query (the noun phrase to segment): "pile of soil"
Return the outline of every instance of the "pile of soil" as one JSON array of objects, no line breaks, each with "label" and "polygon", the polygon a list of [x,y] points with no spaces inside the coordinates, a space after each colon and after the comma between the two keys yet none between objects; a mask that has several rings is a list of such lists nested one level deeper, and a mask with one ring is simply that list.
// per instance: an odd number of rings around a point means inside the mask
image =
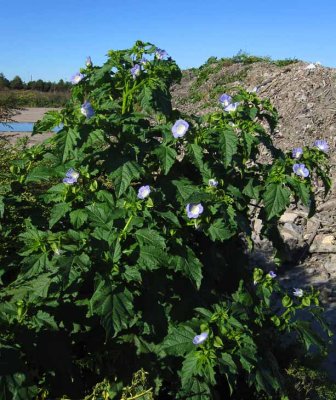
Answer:
[{"label": "pile of soil", "polygon": [[[276,146],[284,150],[307,145],[312,145],[316,139],[324,139],[328,142],[331,168],[332,188],[327,197],[323,198],[322,190],[317,189],[318,199],[317,213],[312,219],[308,219],[306,210],[292,205],[281,219],[279,229],[289,253],[302,254],[299,258],[289,258],[284,266],[280,267],[277,271],[282,282],[290,289],[295,287],[308,288],[312,286],[319,289],[328,320],[336,333],[336,170],[336,151],[336,69],[300,62],[281,67],[263,61],[250,65],[235,64],[222,67],[219,71],[214,63],[214,72],[209,74],[206,80],[198,84],[199,70],[184,70],[181,84],[173,87],[174,106],[183,112],[201,115],[218,108],[218,89],[229,94],[231,89],[238,85],[250,90],[256,87],[259,97],[270,100],[279,112],[279,124],[273,138]],[[261,220],[254,220],[256,247],[252,262],[270,269],[276,269],[272,259],[273,251],[271,244],[258,236]],[[336,344],[334,344],[326,366],[332,377],[336,380]],[[234,78],[229,84],[222,85],[230,75]],[[211,93],[217,93],[216,97],[211,98]],[[234,80],[235,75],[242,79]]]}]

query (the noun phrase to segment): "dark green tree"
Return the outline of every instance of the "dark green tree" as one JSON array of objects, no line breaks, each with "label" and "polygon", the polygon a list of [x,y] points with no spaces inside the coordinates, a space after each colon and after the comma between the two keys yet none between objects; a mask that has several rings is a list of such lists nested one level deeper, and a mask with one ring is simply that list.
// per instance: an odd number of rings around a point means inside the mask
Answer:
[{"label": "dark green tree", "polygon": [[12,81],[10,81],[10,88],[13,89],[21,90],[24,89],[24,83],[21,78],[18,75],[14,77]]}]

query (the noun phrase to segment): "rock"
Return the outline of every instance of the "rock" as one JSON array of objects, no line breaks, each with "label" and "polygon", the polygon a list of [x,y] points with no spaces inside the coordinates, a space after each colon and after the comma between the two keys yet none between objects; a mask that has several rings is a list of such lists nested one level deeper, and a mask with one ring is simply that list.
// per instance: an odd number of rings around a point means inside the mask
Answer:
[{"label": "rock", "polygon": [[294,223],[295,221],[299,216],[298,212],[286,211],[281,217],[279,221],[281,223]]},{"label": "rock", "polygon": [[336,278],[336,254],[330,254],[327,260],[324,264],[324,267],[331,278]]},{"label": "rock", "polygon": [[336,253],[336,244],[334,235],[327,235],[317,234],[312,244],[309,249],[310,253]]},{"label": "rock", "polygon": [[325,211],[335,211],[336,209],[336,199],[334,198],[335,199],[330,199],[330,200],[324,203],[323,203],[319,206],[317,210],[318,212]]}]

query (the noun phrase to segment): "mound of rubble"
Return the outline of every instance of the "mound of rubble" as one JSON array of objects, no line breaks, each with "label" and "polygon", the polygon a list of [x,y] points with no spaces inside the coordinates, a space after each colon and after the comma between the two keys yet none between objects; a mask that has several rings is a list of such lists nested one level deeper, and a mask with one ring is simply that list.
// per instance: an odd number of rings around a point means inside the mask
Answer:
[{"label": "mound of rubble", "polygon": [[[299,62],[282,67],[269,63],[261,62],[250,65],[235,64],[223,67],[219,70],[214,67],[214,73],[208,75],[207,79],[198,86],[199,70],[184,70],[181,84],[173,87],[173,97],[175,106],[186,113],[203,114],[218,107],[218,91],[222,86],[225,92],[230,93],[230,88],[239,85],[249,90],[256,88],[261,98],[268,98],[277,109],[279,114],[279,124],[273,138],[276,146],[284,150],[307,145],[312,145],[316,139],[326,139],[329,145],[332,182],[332,188],[327,197],[323,197],[322,188],[317,190],[318,198],[317,214],[309,220],[306,210],[292,205],[282,217],[279,224],[279,230],[288,254],[285,265],[277,270],[282,282],[290,288],[314,286],[320,290],[323,304],[326,308],[330,323],[336,332],[336,171],[335,166],[336,154],[335,150],[336,138],[336,69],[324,67],[318,64]],[[274,253],[271,244],[259,237],[261,220],[254,220],[254,234],[257,245],[252,260],[255,265],[263,264],[265,268],[274,269],[273,258]],[[334,377],[336,377],[336,355],[330,361]],[[221,83],[229,81],[229,75],[240,78],[232,81],[224,87]],[[217,95],[211,98],[211,93]]]}]

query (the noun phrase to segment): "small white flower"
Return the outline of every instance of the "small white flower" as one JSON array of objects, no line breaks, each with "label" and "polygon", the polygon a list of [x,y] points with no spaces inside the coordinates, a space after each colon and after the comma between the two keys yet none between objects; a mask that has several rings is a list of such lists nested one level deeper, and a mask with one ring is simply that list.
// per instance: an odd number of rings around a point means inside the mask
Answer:
[{"label": "small white flower", "polygon": [[203,343],[208,337],[208,333],[206,332],[201,333],[200,335],[196,335],[193,340],[193,344],[195,345],[199,345]]},{"label": "small white flower", "polygon": [[214,179],[209,179],[208,184],[210,185],[208,186],[217,187],[218,185],[218,181]]},{"label": "small white flower", "polygon": [[303,290],[299,288],[294,288],[293,295],[297,297],[302,297],[303,295]]}]

